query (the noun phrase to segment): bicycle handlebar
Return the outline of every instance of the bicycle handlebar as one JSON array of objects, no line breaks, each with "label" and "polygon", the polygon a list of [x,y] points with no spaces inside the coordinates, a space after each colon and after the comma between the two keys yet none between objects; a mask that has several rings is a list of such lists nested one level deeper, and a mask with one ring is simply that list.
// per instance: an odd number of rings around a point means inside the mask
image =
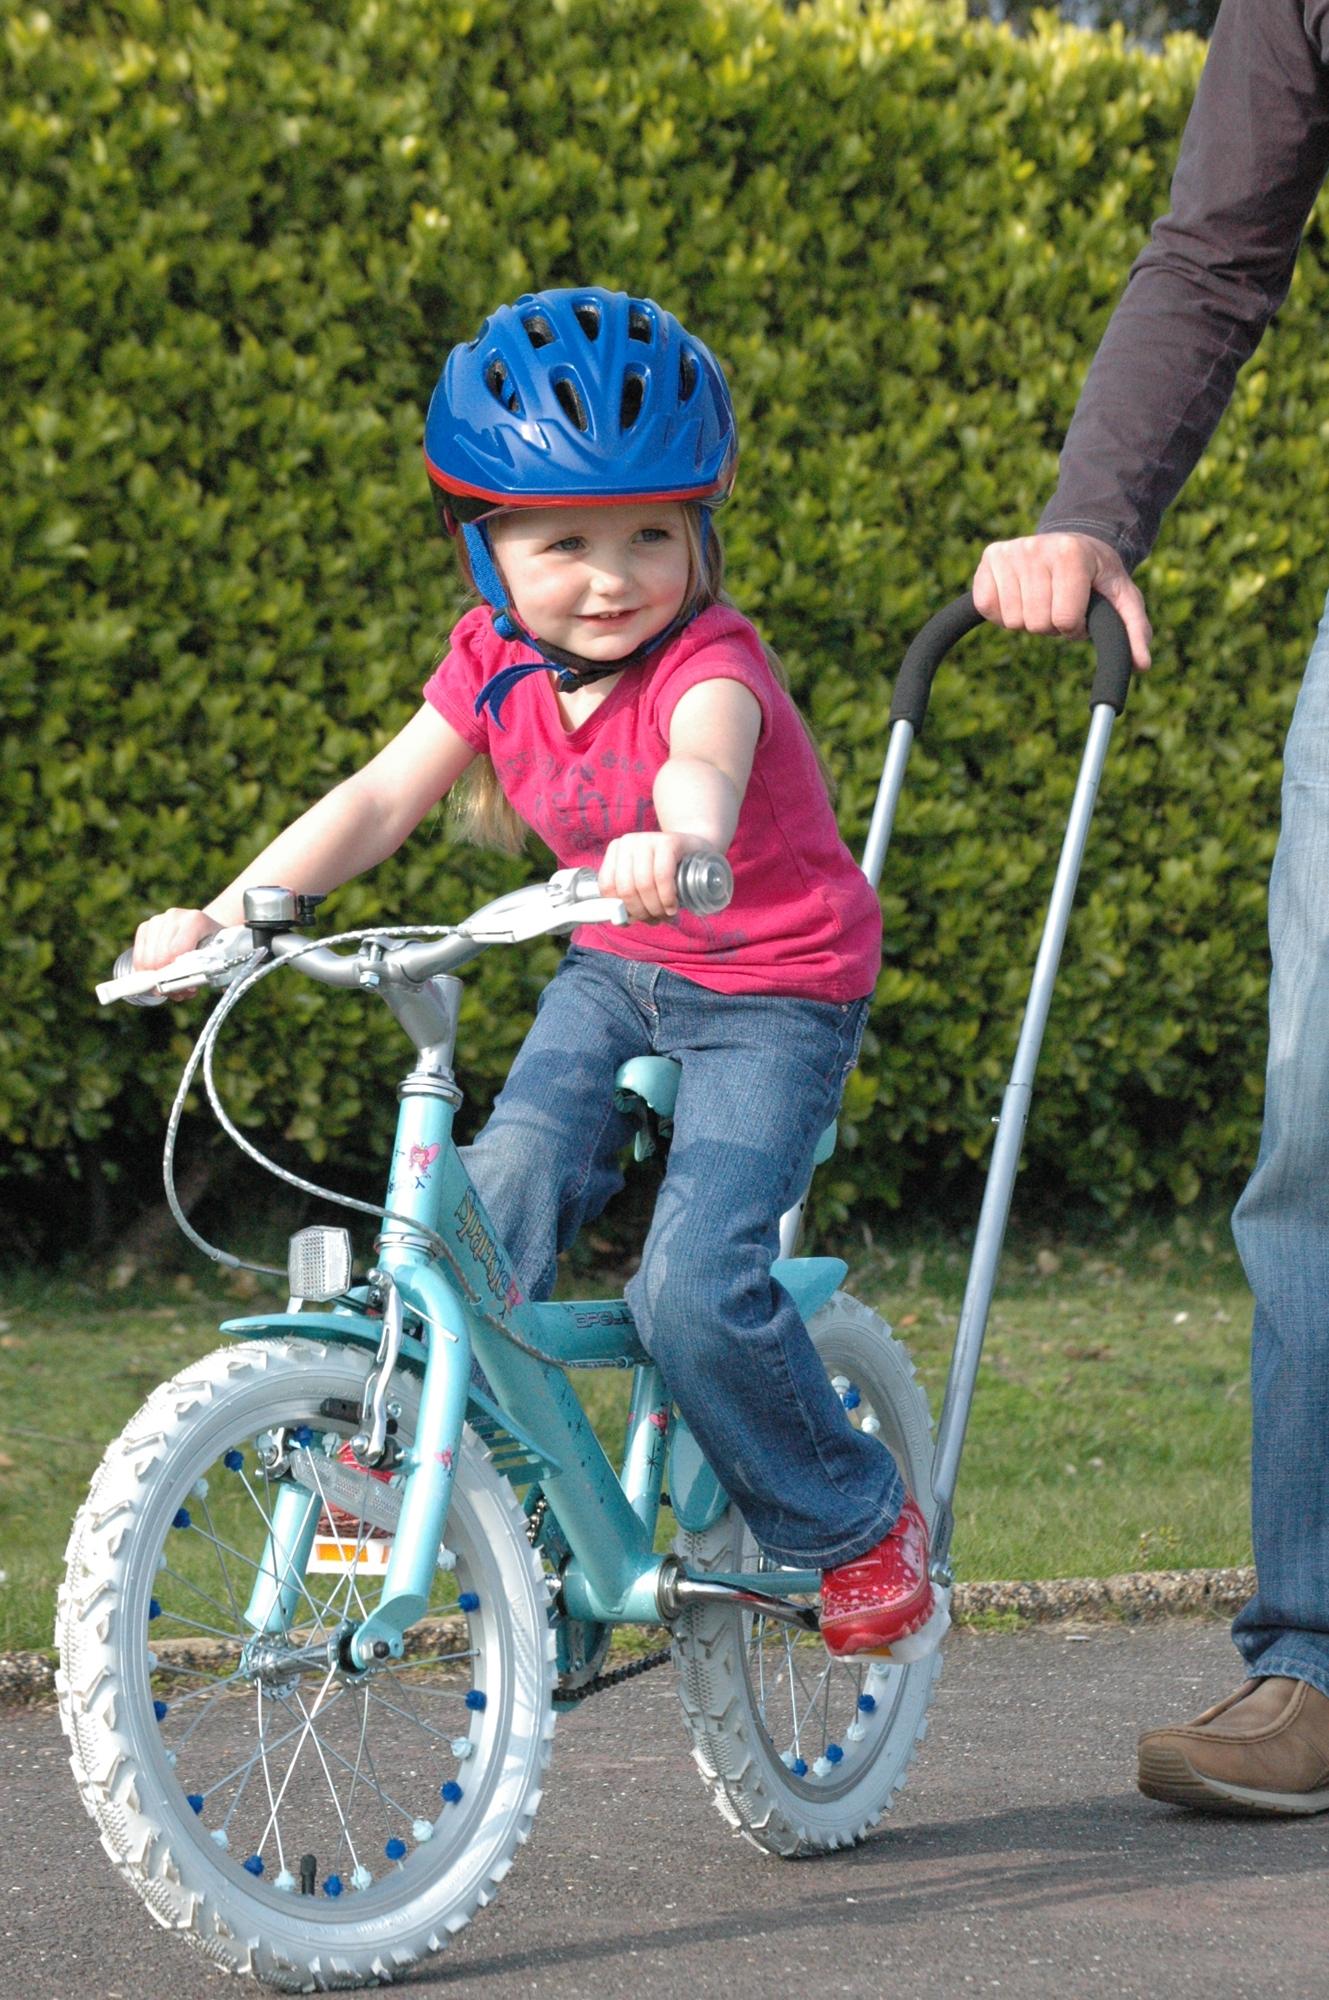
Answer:
[{"label": "bicycle handlebar", "polygon": [[[546,883],[529,884],[484,906],[442,937],[389,943],[366,938],[357,953],[343,953],[296,932],[278,931],[273,923],[258,923],[259,902],[245,912],[256,927],[235,926],[217,933],[202,946],[153,971],[132,971],[132,952],[119,954],[110,980],[95,987],[101,1005],[123,1000],[139,1005],[156,1005],[173,992],[228,985],[250,967],[264,942],[274,956],[290,962],[321,983],[344,988],[377,984],[363,953],[374,946],[380,965],[390,961],[397,976],[414,986],[439,973],[454,970],[498,942],[517,942],[595,922],[625,923],[629,920],[621,899],[602,897],[594,867],[558,870]],[[680,907],[700,916],[714,914],[726,907],[733,894],[733,875],[727,860],[719,853],[696,853],[681,861],[675,878]],[[285,891],[263,890],[269,908],[280,908]]]},{"label": "bicycle handlebar", "polygon": [[[926,715],[933,679],[944,658],[961,639],[986,621],[975,606],[972,593],[966,592],[939,610],[917,634],[908,649],[895,682],[889,719],[892,725],[901,720],[909,721],[917,735]],[[1091,708],[1105,703],[1119,715],[1125,707],[1132,674],[1130,643],[1122,620],[1109,601],[1097,593],[1091,593],[1086,627],[1096,655],[1096,670],[1090,693]]]}]

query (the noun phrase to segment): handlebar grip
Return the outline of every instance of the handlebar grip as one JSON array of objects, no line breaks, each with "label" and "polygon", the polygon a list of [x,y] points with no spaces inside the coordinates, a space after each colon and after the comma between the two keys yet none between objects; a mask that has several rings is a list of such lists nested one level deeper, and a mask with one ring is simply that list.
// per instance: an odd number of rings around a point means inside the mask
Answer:
[{"label": "handlebar grip", "polygon": [[[894,686],[889,720],[892,726],[899,720],[909,721],[916,735],[921,730],[928,706],[933,679],[944,658],[960,640],[985,621],[975,606],[971,592],[965,592],[938,611],[914,638],[907,651]],[[1096,654],[1096,670],[1090,693],[1091,707],[1106,703],[1119,715],[1126,704],[1132,673],[1130,643],[1123,623],[1114,607],[1096,591],[1091,595],[1086,626]]]},{"label": "handlebar grip", "polygon": [[732,898],[734,886],[732,868],[724,856],[715,852],[693,854],[684,858],[677,871],[676,884],[681,907],[694,914],[705,916],[716,914],[727,907]]},{"label": "handlebar grip", "polygon": [[[733,873],[727,858],[716,852],[701,852],[684,857],[676,871],[676,888],[681,908],[698,915],[714,915],[728,906],[733,894]],[[594,900],[601,896],[596,869],[586,867],[577,870],[572,886],[572,901],[577,902]]]},{"label": "handlebar grip", "polygon": [[114,961],[111,979],[97,985],[95,989],[97,999],[102,1006],[118,1000],[139,1007],[150,1007],[166,1004],[167,996],[155,990],[162,968],[152,972],[133,972],[133,948],[121,952]]}]

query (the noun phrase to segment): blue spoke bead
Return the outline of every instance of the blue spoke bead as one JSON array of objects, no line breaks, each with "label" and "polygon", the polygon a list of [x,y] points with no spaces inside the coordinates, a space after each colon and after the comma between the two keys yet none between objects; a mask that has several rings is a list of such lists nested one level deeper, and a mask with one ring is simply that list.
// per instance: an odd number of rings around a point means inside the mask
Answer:
[{"label": "blue spoke bead", "polygon": [[393,1837],[388,1840],[385,1846],[385,1853],[388,1859],[394,1861],[399,1861],[407,1854],[407,1844],[399,1838]]},{"label": "blue spoke bead", "polygon": [[462,1787],[455,1780],[448,1780],[441,1788],[441,1796],[446,1803],[459,1803],[463,1797]]},{"label": "blue spoke bead", "polygon": [[796,1757],[791,1767],[793,1774],[799,1777],[806,1777],[809,1768],[805,1759],[800,1756]]},{"label": "blue spoke bead", "polygon": [[467,1613],[477,1611],[480,1606],[480,1597],[476,1592],[468,1590],[460,1593],[458,1600],[458,1606],[461,1611]]},{"label": "blue spoke bead", "polygon": [[153,1702],[153,1710],[155,1718],[159,1722],[163,1721],[169,1712],[167,1702],[156,1698]]},{"label": "blue spoke bead", "polygon": [[857,1703],[857,1707],[860,1712],[867,1714],[875,1712],[877,1705],[876,1697],[866,1693],[859,1696]]},{"label": "blue spoke bead", "polygon": [[162,1613],[162,1608],[159,1601],[155,1597],[150,1599],[148,1611],[148,1618],[150,1622],[159,1617]]},{"label": "blue spoke bead", "polygon": [[224,1456],[223,1463],[227,1470],[235,1472],[243,1468],[244,1460],[243,1455],[238,1449],[230,1449]]},{"label": "blue spoke bead", "polygon": [[827,1743],[825,1754],[828,1763],[834,1765],[843,1760],[845,1754],[843,1748],[835,1743]]},{"label": "blue spoke bead", "polygon": [[260,1854],[253,1854],[244,1861],[242,1865],[245,1871],[256,1877],[261,1876],[264,1871],[264,1864]]},{"label": "blue spoke bead", "polygon": [[205,1802],[203,1796],[198,1794],[189,1794],[187,1798],[187,1802],[196,1816],[200,1816],[203,1811]]},{"label": "blue spoke bead", "polygon": [[183,1506],[177,1510],[172,1521],[172,1527],[176,1529],[185,1529],[191,1526],[191,1516],[188,1510]]},{"label": "blue spoke bead", "polygon": [[465,1700],[465,1706],[469,1709],[476,1711],[484,1710],[487,1705],[487,1697],[483,1691],[473,1688],[466,1693]]},{"label": "blue spoke bead", "polygon": [[340,1896],[344,1887],[340,1877],[334,1874],[327,1877],[323,1885],[323,1890],[326,1895],[334,1898]]},{"label": "blue spoke bead", "polygon": [[843,1394],[842,1401],[846,1410],[853,1410],[862,1402],[861,1394],[857,1387],[851,1384]]}]

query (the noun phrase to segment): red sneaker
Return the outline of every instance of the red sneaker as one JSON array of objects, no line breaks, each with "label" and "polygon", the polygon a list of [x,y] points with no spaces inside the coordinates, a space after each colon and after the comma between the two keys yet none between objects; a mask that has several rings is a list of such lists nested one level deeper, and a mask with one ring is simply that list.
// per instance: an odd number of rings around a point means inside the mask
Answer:
[{"label": "red sneaker", "polygon": [[934,1593],[929,1577],[928,1535],[925,1520],[912,1497],[907,1496],[898,1521],[884,1540],[861,1557],[822,1574],[820,1630],[828,1650],[836,1657],[882,1651],[920,1631],[934,1612]]}]

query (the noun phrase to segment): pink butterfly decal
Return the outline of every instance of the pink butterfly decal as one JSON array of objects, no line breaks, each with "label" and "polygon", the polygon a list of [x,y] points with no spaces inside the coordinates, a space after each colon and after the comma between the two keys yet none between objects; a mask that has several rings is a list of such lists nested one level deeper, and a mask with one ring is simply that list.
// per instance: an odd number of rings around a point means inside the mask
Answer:
[{"label": "pink butterfly decal", "polygon": [[441,1147],[437,1142],[427,1147],[415,1145],[410,1148],[409,1165],[412,1169],[428,1169],[433,1163],[440,1153]]}]

